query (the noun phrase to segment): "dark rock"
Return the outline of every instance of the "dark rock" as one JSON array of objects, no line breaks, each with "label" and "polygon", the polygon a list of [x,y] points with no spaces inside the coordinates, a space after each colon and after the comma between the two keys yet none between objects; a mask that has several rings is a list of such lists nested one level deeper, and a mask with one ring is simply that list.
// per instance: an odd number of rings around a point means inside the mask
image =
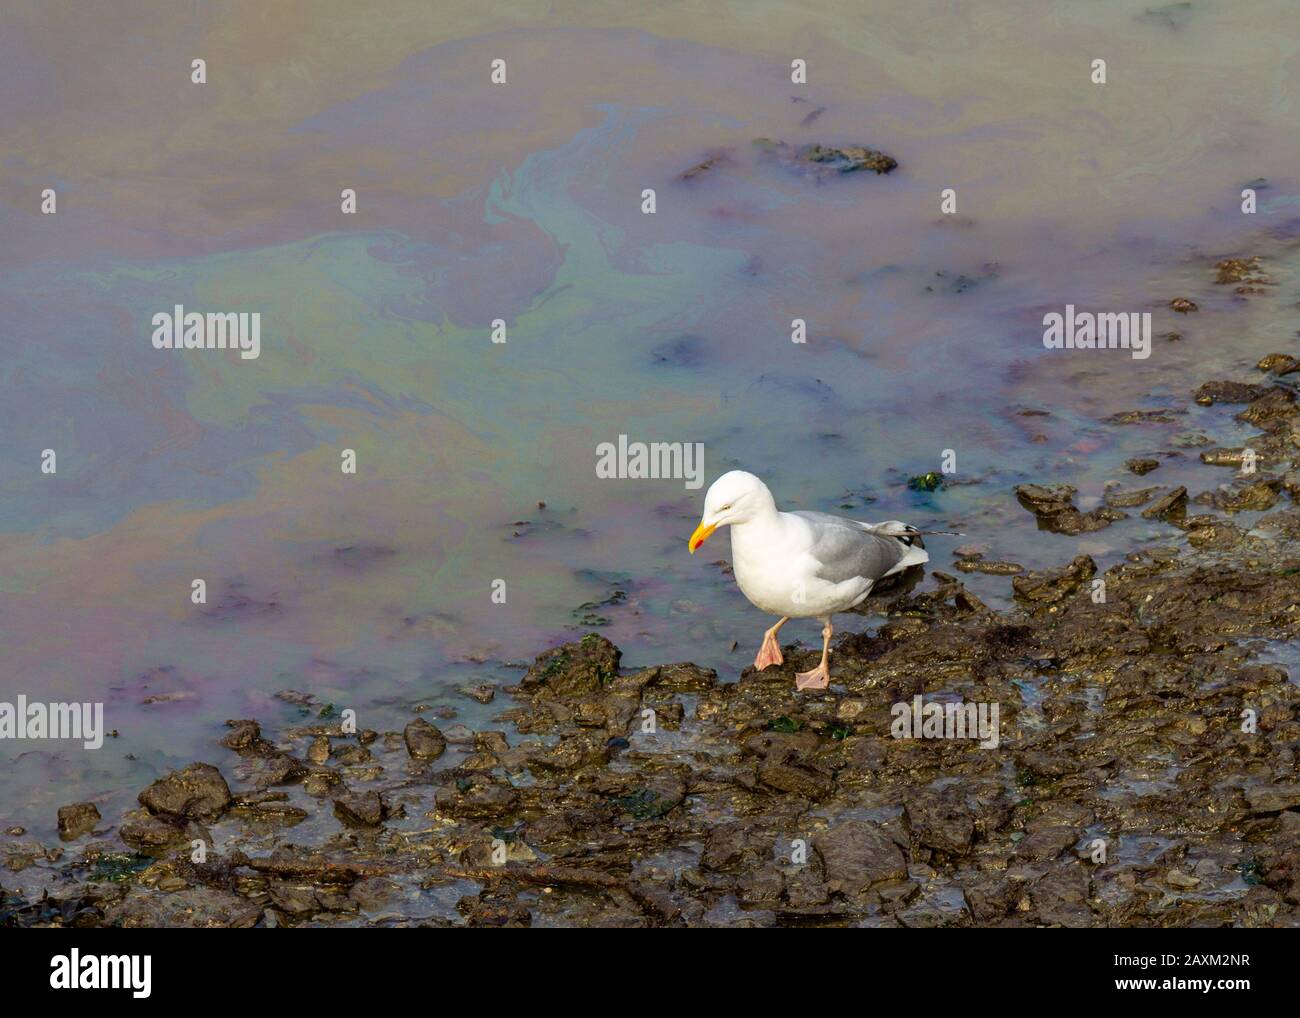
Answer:
[{"label": "dark rock", "polygon": [[1268,813],[1300,807],[1300,784],[1274,784],[1276,785],[1255,786],[1245,789],[1246,798],[1252,812],[1259,813]]},{"label": "dark rock", "polygon": [[535,689],[543,685],[552,695],[563,696],[597,692],[617,678],[621,651],[604,637],[594,633],[586,635],[582,640],[551,649],[538,656],[519,684],[525,689]]},{"label": "dark rock", "polygon": [[445,752],[447,743],[443,734],[438,728],[422,718],[416,718],[405,727],[403,737],[408,753],[415,760],[430,760],[437,759]]},{"label": "dark rock", "polygon": [[1016,496],[1022,505],[1037,517],[1040,528],[1068,535],[1076,535],[1103,529],[1116,520],[1125,518],[1125,514],[1109,507],[1102,507],[1083,513],[1073,505],[1073,498],[1077,491],[1072,485],[1045,486],[1034,484],[1023,484],[1015,489]]},{"label": "dark rock", "polygon": [[692,180],[705,174],[726,162],[728,158],[726,152],[721,152],[710,155],[700,162],[679,174],[678,180]]},{"label": "dark rock", "polygon": [[120,825],[118,833],[122,841],[136,850],[147,853],[157,853],[170,847],[191,840],[186,825],[178,818],[160,815],[125,822]]},{"label": "dark rock", "polygon": [[809,864],[790,868],[785,874],[785,898],[792,909],[813,909],[826,904],[830,901],[831,891],[818,873]]},{"label": "dark rock", "polygon": [[924,898],[896,914],[899,924],[906,928],[940,928],[965,925],[969,917],[969,911],[965,906],[964,901],[958,905],[939,898]]},{"label": "dark rock", "polygon": [[659,666],[657,675],[651,683],[655,688],[677,693],[700,694],[717,686],[717,671],[687,662]]},{"label": "dark rock", "polygon": [[138,799],[151,813],[202,820],[208,822],[218,819],[231,805],[231,796],[229,787],[217,768],[207,763],[193,763],[158,780],[139,794]]},{"label": "dark rock", "polygon": [[703,867],[717,871],[732,869],[739,865],[750,849],[750,834],[742,823],[728,823],[713,828],[706,837],[700,862]]},{"label": "dark rock", "polygon": [[897,161],[885,153],[858,146],[832,147],[815,144],[800,151],[800,157],[812,163],[825,165],[841,173],[849,173],[865,169],[880,174],[887,174],[898,166]]},{"label": "dark rock", "polygon": [[1104,506],[1084,513],[1074,508],[1047,518],[1039,518],[1039,528],[1070,536],[1093,532],[1108,527],[1112,522],[1126,518],[1126,513]]},{"label": "dark rock", "polygon": [[1261,518],[1258,522],[1259,527],[1275,531],[1284,538],[1288,540],[1300,540],[1300,510],[1294,509],[1284,509]]},{"label": "dark rock", "polygon": [[814,838],[814,846],[824,865],[826,886],[833,893],[856,895],[881,882],[901,879],[907,876],[906,861],[898,845],[876,825],[867,821],[847,821],[831,828]]},{"label": "dark rock", "polygon": [[272,902],[282,911],[292,915],[308,915],[319,911],[321,907],[314,889],[309,885],[292,883],[280,880],[268,881],[267,891]]},{"label": "dark rock", "polygon": [[803,760],[811,757],[816,751],[821,741],[815,733],[808,731],[795,732],[763,731],[746,738],[743,744],[745,751],[763,758],[782,762],[788,760]]},{"label": "dark rock", "polygon": [[1267,391],[1267,386],[1222,380],[1203,383],[1196,392],[1194,398],[1198,404],[1209,406],[1218,403],[1232,403],[1247,404],[1257,399]]},{"label": "dark rock", "polygon": [[308,772],[303,763],[288,753],[271,748],[269,752],[256,754],[252,757],[251,765],[247,770],[247,780],[262,788],[278,785],[293,783],[304,778]]},{"label": "dark rock", "polygon": [[782,872],[771,862],[759,869],[740,878],[737,884],[737,897],[742,904],[749,907],[773,906],[782,899],[785,886],[785,878]]},{"label": "dark rock", "polygon": [[435,802],[438,810],[451,816],[464,819],[492,819],[506,816],[514,810],[519,800],[519,792],[508,783],[483,775],[476,775],[458,780],[454,785],[440,788],[435,795]]},{"label": "dark rock", "polygon": [[1155,487],[1128,490],[1112,489],[1108,490],[1104,497],[1107,505],[1117,508],[1131,508],[1143,505],[1150,501],[1160,489]]},{"label": "dark rock", "polygon": [[339,745],[332,747],[330,756],[341,766],[354,767],[369,763],[372,759],[372,754],[364,745],[349,743],[344,743]]},{"label": "dark rock", "polygon": [[1053,605],[1065,599],[1073,593],[1084,583],[1090,580],[1096,573],[1096,562],[1089,556],[1083,555],[1075,558],[1069,565],[1057,570],[1049,570],[1028,573],[1011,579],[1015,597],[1037,604]]},{"label": "dark rock", "polygon": [[283,826],[291,826],[308,818],[310,814],[305,810],[282,801],[264,801],[245,805],[236,805],[235,811],[249,820],[262,821]]},{"label": "dark rock", "polygon": [[1030,830],[1015,848],[1016,855],[1035,861],[1048,861],[1054,859],[1077,841],[1079,836],[1078,829],[1065,825],[1047,825]]},{"label": "dark rock", "polygon": [[330,759],[331,749],[329,738],[324,735],[318,735],[314,739],[306,754],[308,762],[319,766],[325,764]]},{"label": "dark rock", "polygon": [[1216,285],[1227,285],[1239,283],[1264,284],[1269,282],[1268,277],[1264,274],[1259,256],[1223,259],[1214,265],[1217,270]]},{"label": "dark rock", "polygon": [[60,807],[57,812],[57,826],[60,839],[66,841],[74,840],[94,830],[95,825],[102,819],[97,807],[93,803],[83,802]]},{"label": "dark rock", "polygon": [[380,795],[375,790],[357,793],[348,793],[333,799],[334,814],[344,824],[351,827],[375,827],[381,824],[386,814]]},{"label": "dark rock", "polygon": [[[1228,466],[1240,468],[1245,458],[1245,447],[1236,448],[1215,448],[1202,451],[1199,455],[1200,460],[1207,465],[1220,466]],[[1257,454],[1257,462],[1259,458]]]},{"label": "dark rock", "polygon": [[263,908],[238,894],[216,888],[195,887],[172,894],[140,896],[130,895],[109,907],[105,914],[105,925],[126,928],[250,928],[260,920]]},{"label": "dark rock", "polygon": [[829,796],[834,788],[833,780],[820,772],[804,767],[777,762],[768,758],[759,766],[758,777],[766,785],[779,791],[801,796],[815,801]]},{"label": "dark rock", "polygon": [[1052,871],[1034,883],[1030,889],[1031,908],[1042,925],[1074,928],[1093,925],[1093,916],[1087,905],[1089,897],[1089,876],[1082,864],[1074,862]]},{"label": "dark rock", "polygon": [[916,790],[906,794],[904,820],[912,836],[922,846],[957,855],[970,852],[975,830],[974,817],[957,792],[938,793],[927,790]]},{"label": "dark rock", "polygon": [[953,567],[963,572],[978,572],[993,575],[1015,575],[1024,571],[1024,567],[1017,563],[1001,561],[989,561],[980,557],[961,559],[955,562]]},{"label": "dark rock", "polygon": [[1153,458],[1134,458],[1126,461],[1126,466],[1131,472],[1140,476],[1150,472],[1156,469],[1160,466],[1160,461]]},{"label": "dark rock", "polygon": [[1034,484],[1024,484],[1016,487],[1015,494],[1024,507],[1039,517],[1053,516],[1074,508],[1073,500],[1078,491],[1075,487],[1065,484],[1050,486]]},{"label": "dark rock", "polygon": [[1174,423],[1179,415],[1187,412],[1181,409],[1154,409],[1152,410],[1130,410],[1117,412],[1104,419],[1107,423],[1115,425],[1167,424]]},{"label": "dark rock", "polygon": [[220,740],[222,746],[238,751],[247,751],[263,743],[260,726],[256,720],[228,720],[224,723],[233,730]]},{"label": "dark rock", "polygon": [[1279,499],[1282,485],[1280,480],[1262,480],[1227,492],[1221,491],[1211,493],[1209,501],[1218,508],[1229,513],[1248,511],[1262,511],[1271,508]]},{"label": "dark rock", "polygon": [[1285,388],[1273,387],[1262,396],[1251,403],[1247,409],[1236,415],[1236,420],[1259,427],[1264,427],[1275,421],[1287,419],[1296,413],[1295,394]]},{"label": "dark rock", "polygon": [[362,910],[374,910],[392,901],[400,892],[400,886],[388,877],[376,876],[360,879],[348,890],[348,895]]},{"label": "dark rock", "polygon": [[1300,359],[1283,353],[1272,353],[1261,359],[1257,365],[1258,370],[1269,372],[1280,376],[1300,371]]},{"label": "dark rock", "polygon": [[1176,520],[1185,513],[1187,500],[1187,490],[1185,486],[1179,486],[1162,497],[1155,503],[1142,511],[1141,515],[1148,519],[1160,519],[1168,521]]},{"label": "dark rock", "polygon": [[564,772],[587,766],[600,765],[608,761],[610,752],[607,739],[602,732],[582,731],[561,739],[557,744],[540,747],[528,751],[525,757],[525,766],[535,773]]},{"label": "dark rock", "polygon": [[765,138],[755,139],[754,146],[762,152],[794,165],[805,166],[842,174],[865,170],[873,171],[878,174],[887,174],[899,166],[897,161],[887,154],[860,146],[833,147],[814,144],[799,147]]},{"label": "dark rock", "polygon": [[481,684],[477,685],[464,687],[460,690],[465,696],[484,704],[492,702],[495,696],[496,689],[495,685],[489,684]]}]

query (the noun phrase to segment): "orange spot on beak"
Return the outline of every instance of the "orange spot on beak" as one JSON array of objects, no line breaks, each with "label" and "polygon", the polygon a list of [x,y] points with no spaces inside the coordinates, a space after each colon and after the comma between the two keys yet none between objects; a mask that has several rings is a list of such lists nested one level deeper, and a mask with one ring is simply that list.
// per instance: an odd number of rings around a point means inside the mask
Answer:
[{"label": "orange spot on beak", "polygon": [[688,543],[689,552],[692,554],[701,546],[716,529],[716,525],[705,526],[702,522],[696,529],[691,536]]}]

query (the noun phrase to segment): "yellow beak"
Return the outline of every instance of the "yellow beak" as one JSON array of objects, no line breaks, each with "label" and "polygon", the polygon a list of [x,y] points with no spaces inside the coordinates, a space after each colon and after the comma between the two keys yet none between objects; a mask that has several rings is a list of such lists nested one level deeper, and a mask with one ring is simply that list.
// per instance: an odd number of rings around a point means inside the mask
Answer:
[{"label": "yellow beak", "polygon": [[692,554],[701,546],[716,529],[716,525],[705,526],[702,522],[696,529],[691,536],[688,543],[689,552]]}]

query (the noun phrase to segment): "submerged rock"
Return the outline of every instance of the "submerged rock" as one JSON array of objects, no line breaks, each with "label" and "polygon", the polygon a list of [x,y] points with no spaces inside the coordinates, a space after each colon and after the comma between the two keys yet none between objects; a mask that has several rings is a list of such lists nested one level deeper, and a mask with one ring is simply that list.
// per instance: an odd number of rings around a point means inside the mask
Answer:
[{"label": "submerged rock", "polygon": [[841,173],[849,173],[861,170],[870,170],[880,175],[887,174],[898,167],[898,162],[887,154],[861,146],[832,147],[815,144],[800,150],[799,157],[809,162],[824,165]]},{"label": "submerged rock", "polygon": [[1153,458],[1133,458],[1126,461],[1126,468],[1135,474],[1140,476],[1150,472],[1156,469],[1160,466],[1160,461]]},{"label": "submerged rock", "polygon": [[1216,263],[1217,275],[1215,282],[1219,285],[1225,285],[1250,281],[1262,282],[1265,278],[1262,273],[1261,260],[1259,256],[1244,257],[1224,259]]},{"label": "submerged rock", "polygon": [[1024,571],[1024,567],[1017,563],[1011,562],[985,560],[980,554],[956,560],[953,567],[963,572],[978,572],[993,575],[1014,575]]},{"label": "submerged rock", "polygon": [[888,174],[898,167],[897,161],[885,153],[862,146],[844,146],[838,147],[813,144],[796,147],[787,143],[764,138],[754,140],[754,146],[763,152],[781,159],[793,165],[801,165],[832,173],[845,174],[865,170],[874,172],[878,175]]},{"label": "submerged rock", "polygon": [[708,156],[700,162],[679,174],[678,179],[684,181],[689,181],[704,175],[717,167],[726,163],[730,159],[727,152],[718,152]]}]

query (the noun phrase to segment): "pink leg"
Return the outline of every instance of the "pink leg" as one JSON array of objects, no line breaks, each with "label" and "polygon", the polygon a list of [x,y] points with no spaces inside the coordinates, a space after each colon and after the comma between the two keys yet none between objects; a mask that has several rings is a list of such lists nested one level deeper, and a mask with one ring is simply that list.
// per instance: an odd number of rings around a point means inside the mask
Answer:
[{"label": "pink leg", "polygon": [[781,666],[784,661],[777,639],[777,634],[781,626],[788,621],[788,617],[783,617],[775,625],[765,632],[764,639],[753,666],[760,671],[771,665]]},{"label": "pink leg", "polygon": [[829,617],[822,631],[823,639],[823,652],[819,665],[811,671],[796,674],[796,689],[800,690],[809,689],[824,689],[828,688],[830,681],[828,665],[828,649],[833,630]]}]

